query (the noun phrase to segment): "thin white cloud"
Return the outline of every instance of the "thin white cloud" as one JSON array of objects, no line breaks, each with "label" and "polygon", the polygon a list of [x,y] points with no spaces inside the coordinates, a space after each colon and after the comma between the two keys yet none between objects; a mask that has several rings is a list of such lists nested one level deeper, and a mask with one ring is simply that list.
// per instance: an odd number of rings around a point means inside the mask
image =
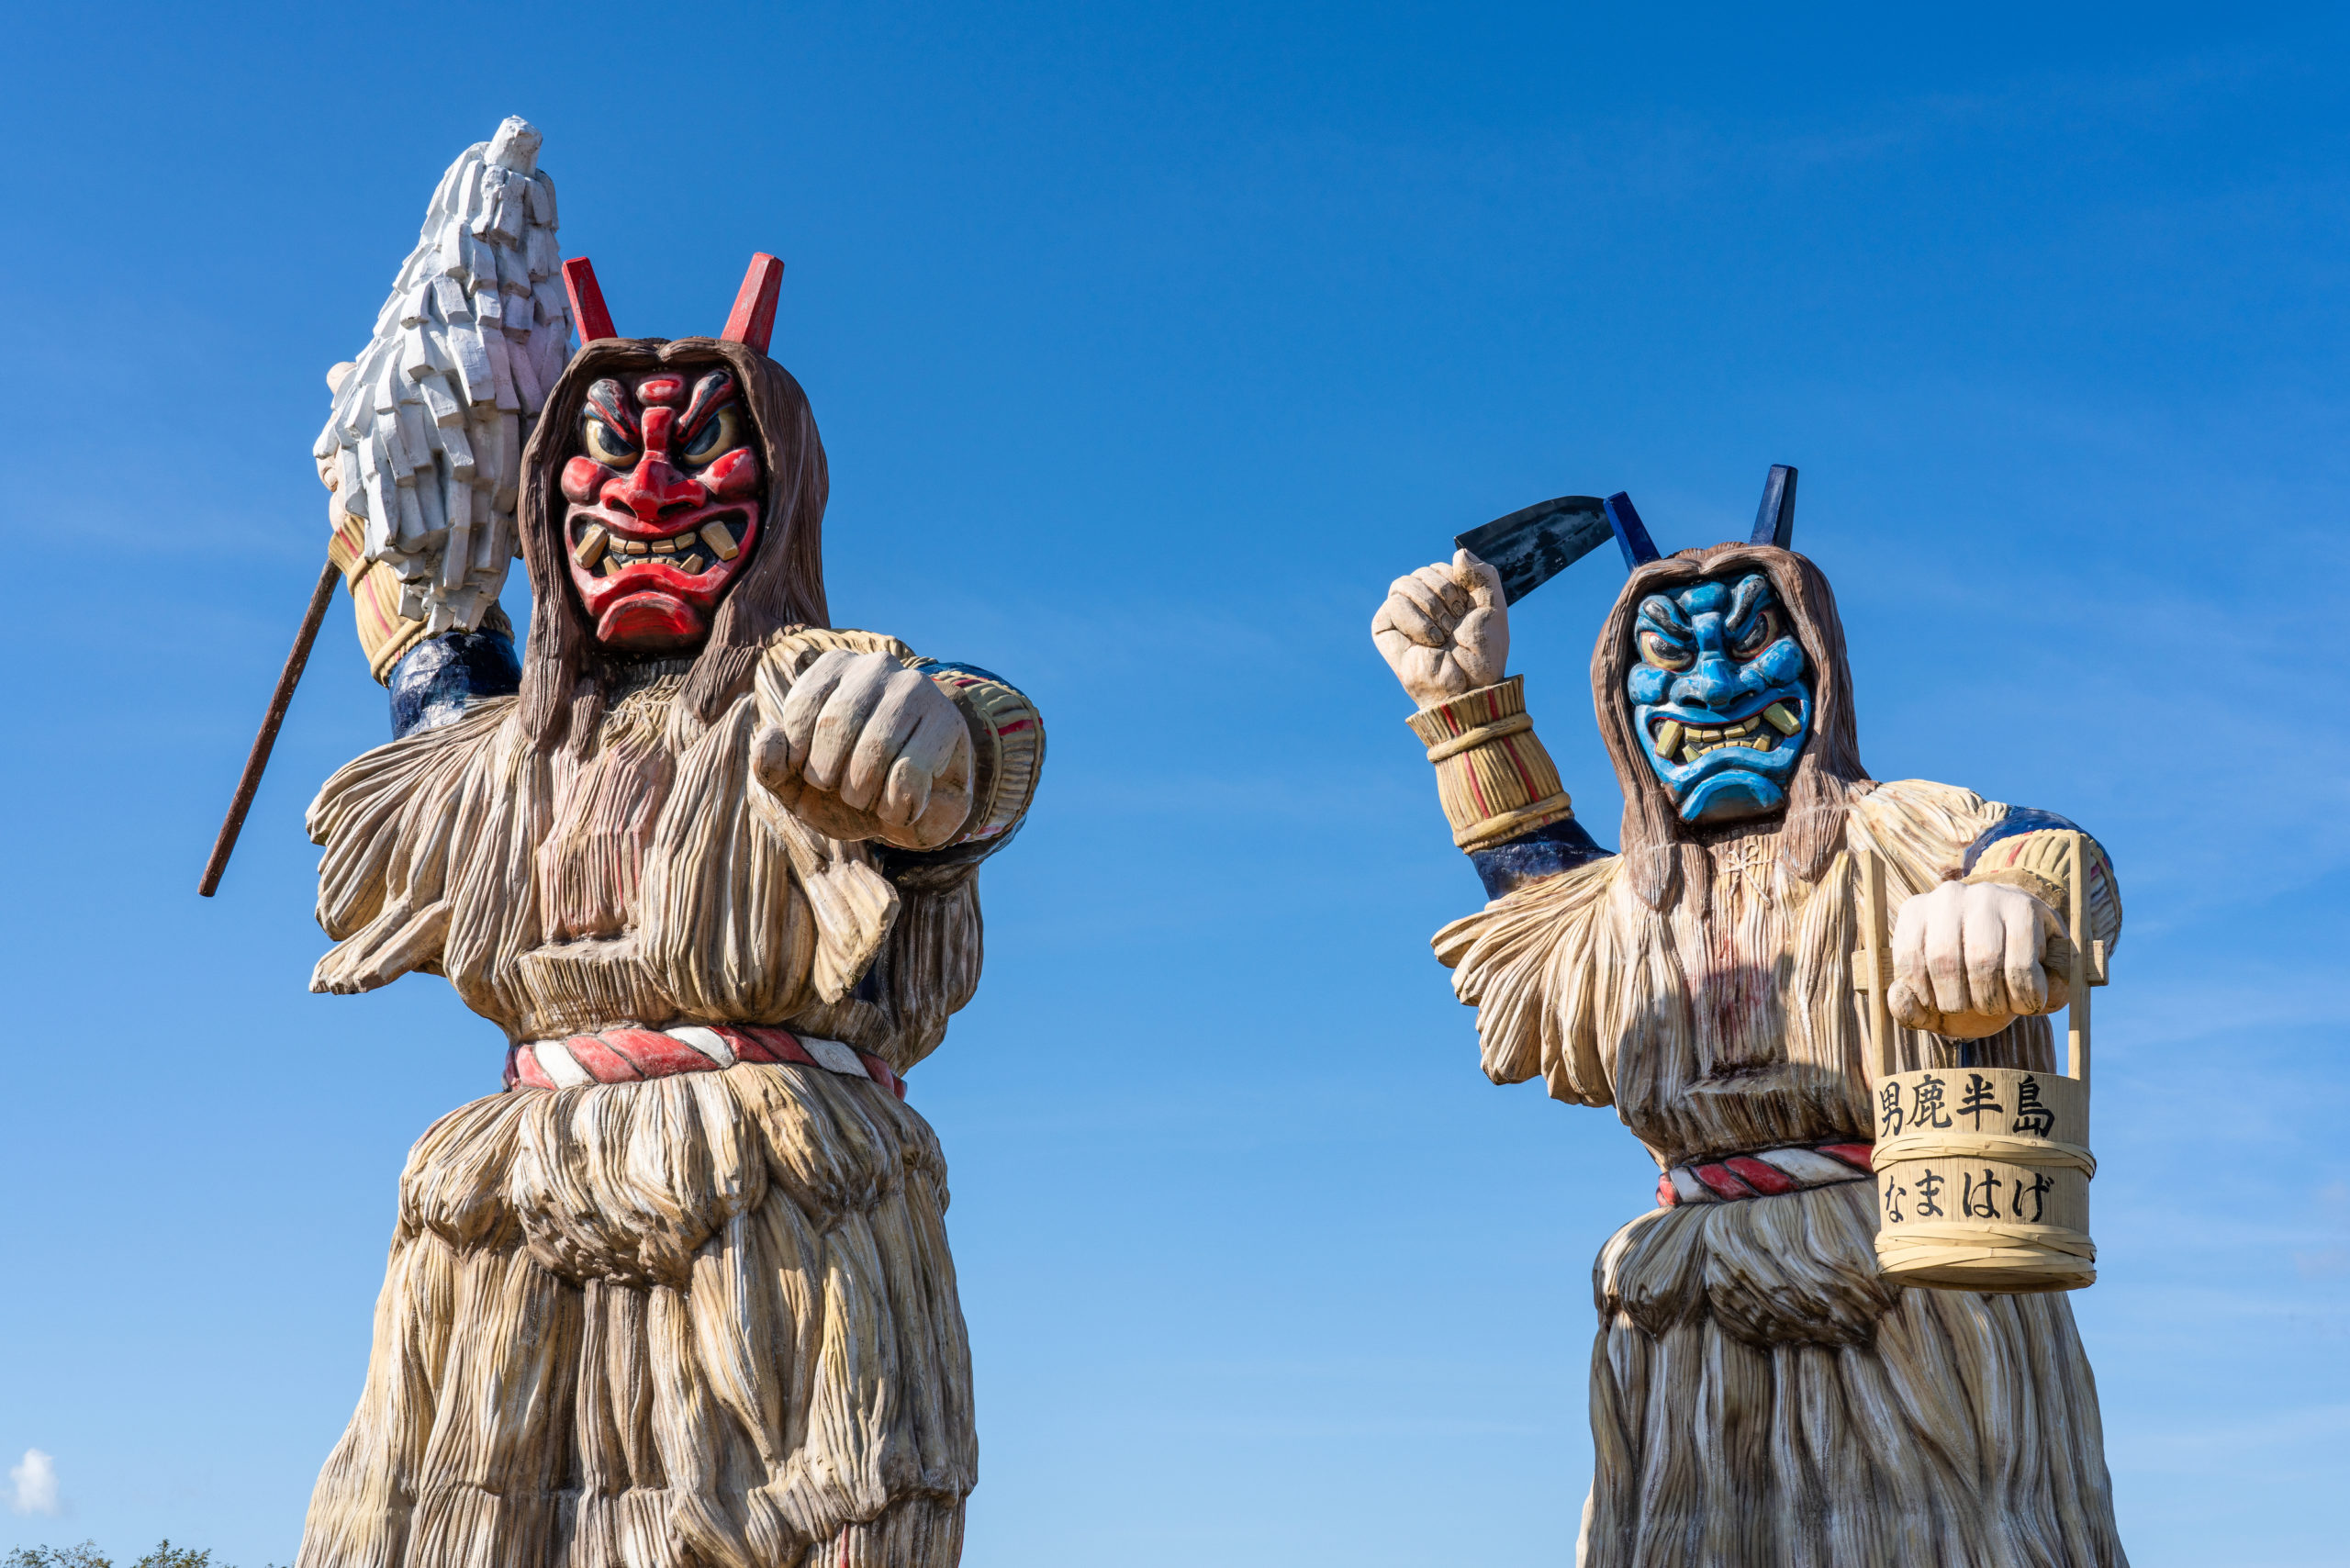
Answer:
[{"label": "thin white cloud", "polygon": [[62,1510],[54,1457],[42,1450],[28,1448],[19,1463],[10,1468],[8,1474],[12,1485],[11,1508],[18,1514],[56,1518]]}]

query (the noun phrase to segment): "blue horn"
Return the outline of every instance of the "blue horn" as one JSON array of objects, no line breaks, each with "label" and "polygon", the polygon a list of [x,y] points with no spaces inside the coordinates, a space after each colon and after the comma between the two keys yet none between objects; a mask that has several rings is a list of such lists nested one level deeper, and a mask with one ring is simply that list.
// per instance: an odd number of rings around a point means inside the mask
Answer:
[{"label": "blue horn", "polygon": [[1624,557],[1628,571],[1661,557],[1628,493],[1619,492],[1605,499],[1604,506],[1607,518]]},{"label": "blue horn", "polygon": [[1753,543],[1773,545],[1782,549],[1790,548],[1796,492],[1797,470],[1792,465],[1774,465],[1770,470],[1750,540]]}]

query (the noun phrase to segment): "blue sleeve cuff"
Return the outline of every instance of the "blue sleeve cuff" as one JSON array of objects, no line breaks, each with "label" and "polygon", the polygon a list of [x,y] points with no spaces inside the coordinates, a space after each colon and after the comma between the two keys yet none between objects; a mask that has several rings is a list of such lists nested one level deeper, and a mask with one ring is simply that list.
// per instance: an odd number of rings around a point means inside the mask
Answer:
[{"label": "blue sleeve cuff", "polygon": [[390,693],[390,715],[394,738],[455,722],[474,700],[515,694],[520,686],[520,667],[511,638],[498,632],[485,631],[452,633],[421,640],[398,657],[386,681]]},{"label": "blue sleeve cuff", "polygon": [[1523,836],[1470,853],[1489,900],[1498,899],[1528,882],[1570,870],[1613,854],[1597,844],[1577,820],[1570,817],[1539,827]]}]

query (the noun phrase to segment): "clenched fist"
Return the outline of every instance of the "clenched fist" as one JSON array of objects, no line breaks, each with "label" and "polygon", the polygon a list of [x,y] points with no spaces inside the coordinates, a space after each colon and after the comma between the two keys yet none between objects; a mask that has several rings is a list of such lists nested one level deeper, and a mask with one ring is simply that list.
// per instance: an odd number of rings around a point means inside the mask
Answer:
[{"label": "clenched fist", "polygon": [[903,848],[926,849],[943,846],[961,827],[971,807],[972,745],[961,710],[926,676],[906,668],[887,654],[829,650],[818,655],[792,682],[775,725],[762,729],[754,740],[753,765],[758,778],[803,821],[831,837],[853,841],[877,837]]},{"label": "clenched fist", "polygon": [[1394,581],[1371,628],[1376,644],[1414,702],[1423,709],[1444,700],[1502,681],[1509,646],[1505,600],[1497,572],[1466,550],[1458,551],[1450,566],[1436,563]]},{"label": "clenched fist", "polygon": [[1976,1039],[1998,1032],[2015,1018],[2054,1012],[2070,1001],[2067,980],[2047,972],[2041,958],[2047,940],[2063,930],[2062,920],[2047,903],[2019,888],[1995,883],[1945,882],[1901,904],[1893,935],[1895,978],[1886,996],[1892,1015],[1899,1025],[1957,1039]]}]

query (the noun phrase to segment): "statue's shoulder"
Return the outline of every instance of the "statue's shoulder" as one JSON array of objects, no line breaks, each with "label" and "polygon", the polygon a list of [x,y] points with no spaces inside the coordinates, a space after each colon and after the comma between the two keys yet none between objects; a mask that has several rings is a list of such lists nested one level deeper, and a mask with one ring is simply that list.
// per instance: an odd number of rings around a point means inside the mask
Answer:
[{"label": "statue's shoulder", "polygon": [[1908,779],[1882,783],[1854,801],[1852,808],[1865,834],[1879,848],[1913,863],[1927,880],[1957,874],[1964,854],[1979,836],[2005,815],[2009,808],[1962,787],[1926,779]]},{"label": "statue's shoulder", "polygon": [[393,802],[405,802],[453,783],[471,761],[498,738],[516,713],[518,699],[512,695],[474,699],[457,718],[417,730],[360,755],[328,778],[309,807],[305,821],[312,843],[326,844],[346,823],[376,814],[375,808]]},{"label": "statue's shoulder", "polygon": [[1932,780],[1913,778],[1879,783],[1853,801],[1853,808],[1865,821],[1888,823],[1899,821],[1945,827],[1953,833],[1963,832],[1967,840],[2008,812],[2006,806],[1963,787]]},{"label": "statue's shoulder", "polygon": [[1607,855],[1580,866],[1521,883],[1486,904],[1482,910],[1445,925],[1431,938],[1431,946],[1440,964],[1455,969],[1472,958],[1472,950],[1485,945],[1489,951],[1512,950],[1529,942],[1545,942],[1566,936],[1598,915],[1625,863],[1621,856]]}]

